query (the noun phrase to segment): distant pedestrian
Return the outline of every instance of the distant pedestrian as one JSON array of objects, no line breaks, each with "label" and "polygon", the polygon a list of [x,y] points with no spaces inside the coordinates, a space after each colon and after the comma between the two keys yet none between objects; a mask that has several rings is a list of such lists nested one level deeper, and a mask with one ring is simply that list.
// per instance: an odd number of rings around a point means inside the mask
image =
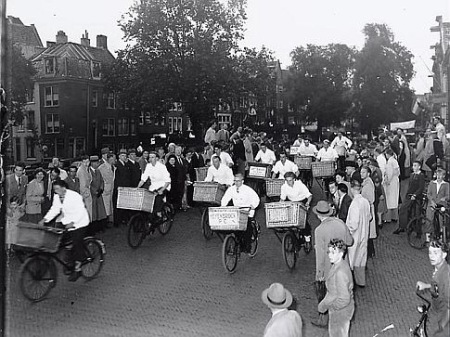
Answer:
[{"label": "distant pedestrian", "polygon": [[108,154],[107,157],[106,162],[103,162],[98,168],[102,175],[104,182],[104,190],[102,194],[102,197],[105,208],[105,211],[108,218],[108,223],[113,223],[114,219],[113,218],[113,201],[114,179],[114,173],[115,167],[114,169],[115,155],[113,154]]},{"label": "distant pedestrian", "polygon": [[288,310],[293,301],[292,294],[279,283],[273,283],[269,288],[263,291],[261,296],[263,303],[265,303],[272,312],[272,317],[266,326],[264,333],[264,337],[302,337],[302,320],[297,311],[292,310]]},{"label": "distant pedestrian", "polygon": [[89,215],[90,220],[92,221],[92,197],[90,188],[92,180],[92,177],[90,169],[90,161],[89,156],[86,155],[81,157],[82,162],[77,172],[77,176],[80,181],[80,193],[83,199],[84,203]]},{"label": "distant pedestrian", "polygon": [[208,144],[211,144],[212,142],[217,140],[216,130],[217,124],[215,121],[211,123],[210,126],[206,132],[204,139],[204,142]]},{"label": "distant pedestrian", "polygon": [[25,209],[26,215],[24,220],[30,222],[34,223],[38,223],[42,218],[42,206],[45,200],[44,193],[45,192],[44,183],[45,171],[41,168],[37,168],[34,173],[34,179],[27,185],[26,196],[26,202]]},{"label": "distant pedestrian", "polygon": [[385,218],[386,222],[397,221],[398,217],[399,194],[400,188],[399,180],[400,174],[400,169],[397,161],[394,157],[394,151],[390,148],[385,151],[387,161],[385,175],[383,181],[386,197],[386,201],[388,210],[386,213]]}]

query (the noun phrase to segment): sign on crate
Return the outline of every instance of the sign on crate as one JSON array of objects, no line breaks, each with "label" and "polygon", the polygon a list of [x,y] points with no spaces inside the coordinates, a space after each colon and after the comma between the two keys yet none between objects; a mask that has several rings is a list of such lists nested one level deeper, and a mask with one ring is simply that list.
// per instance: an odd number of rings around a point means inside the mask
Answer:
[{"label": "sign on crate", "polygon": [[262,178],[266,177],[266,173],[267,169],[266,167],[254,166],[250,166],[249,169],[249,175],[257,177],[261,177]]},{"label": "sign on crate", "polygon": [[291,146],[290,149],[289,154],[291,155],[295,155],[299,154],[299,151],[300,147],[298,146]]},{"label": "sign on crate", "polygon": [[212,208],[209,208],[209,223],[212,230],[245,230],[247,226],[248,214],[248,210],[240,209],[237,207],[216,207]]}]

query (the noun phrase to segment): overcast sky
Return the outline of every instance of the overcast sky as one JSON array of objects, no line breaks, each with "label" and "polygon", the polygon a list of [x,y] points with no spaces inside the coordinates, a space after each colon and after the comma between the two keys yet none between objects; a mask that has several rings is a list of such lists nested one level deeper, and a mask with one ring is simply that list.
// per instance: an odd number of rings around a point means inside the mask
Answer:
[{"label": "overcast sky", "polygon": [[[244,45],[251,47],[260,47],[264,45],[275,52],[276,57],[280,59],[284,68],[290,65],[289,53],[297,46],[311,44],[343,43],[360,48],[364,45],[363,27],[367,23],[386,23],[391,27],[398,41],[410,49],[415,56],[414,63],[416,74],[412,84],[417,93],[428,92],[432,83],[429,77],[432,64],[430,59],[433,54],[429,47],[439,41],[439,33],[430,33],[430,27],[436,25],[435,16],[442,15],[446,21],[450,19],[450,0],[315,0],[248,0],[246,34]],[[78,42],[83,32],[88,30],[93,46],[97,34],[108,35],[108,47],[112,52],[125,46],[122,40],[123,35],[117,24],[122,14],[127,12],[134,0],[9,0],[7,4],[7,14],[21,18],[25,25],[35,24],[43,42],[55,40],[56,31],[63,30],[69,37],[69,41]]]}]

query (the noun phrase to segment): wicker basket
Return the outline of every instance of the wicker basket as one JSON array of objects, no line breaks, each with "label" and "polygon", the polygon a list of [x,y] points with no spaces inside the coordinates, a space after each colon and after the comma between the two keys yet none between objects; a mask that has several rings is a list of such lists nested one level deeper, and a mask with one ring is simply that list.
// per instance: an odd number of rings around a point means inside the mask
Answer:
[{"label": "wicker basket", "polygon": [[195,168],[196,176],[196,181],[204,181],[207,175],[207,172],[209,167],[202,167],[198,168]]},{"label": "wicker basket", "polygon": [[244,231],[247,229],[247,225],[249,213],[249,209],[230,206],[232,207],[209,207],[209,224],[212,230],[221,231],[219,230],[230,231]]},{"label": "wicker basket", "polygon": [[146,189],[141,188],[137,188],[119,187],[118,190],[117,208],[123,209],[143,211],[149,212],[153,212],[153,208],[156,194],[151,192]]},{"label": "wicker basket", "polygon": [[294,159],[294,163],[297,165],[300,170],[311,170],[312,162],[312,157],[304,156],[296,156]]},{"label": "wicker basket", "polygon": [[254,162],[249,162],[248,165],[249,169],[248,174],[248,178],[259,179],[263,179],[270,178],[272,169],[272,165]]},{"label": "wicker basket", "polygon": [[196,181],[194,185],[193,201],[200,202],[207,202],[207,203],[220,205],[223,196],[225,192],[225,190],[222,186],[215,182],[202,182]]},{"label": "wicker basket", "polygon": [[273,197],[278,196],[278,198],[281,194],[281,188],[285,181],[284,179],[266,179],[266,195],[269,197]]},{"label": "wicker basket", "polygon": [[297,227],[301,229],[304,229],[306,225],[307,213],[307,209],[303,204],[296,202],[278,202],[274,203],[269,203],[265,204],[266,224],[268,228],[291,227]]},{"label": "wicker basket", "polygon": [[335,172],[335,163],[332,161],[323,161],[321,162],[314,162],[311,167],[312,169],[312,173],[313,177],[330,177],[334,176]]},{"label": "wicker basket", "polygon": [[17,232],[16,245],[20,247],[44,252],[53,253],[57,252],[59,248],[63,232],[64,230],[46,226],[42,226],[32,223],[23,222],[19,222],[17,226]]}]

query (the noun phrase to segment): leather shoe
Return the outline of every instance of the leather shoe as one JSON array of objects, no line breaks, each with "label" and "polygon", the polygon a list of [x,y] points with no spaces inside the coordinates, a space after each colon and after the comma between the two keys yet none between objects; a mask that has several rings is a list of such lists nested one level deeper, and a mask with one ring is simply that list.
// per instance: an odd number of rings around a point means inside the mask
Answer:
[{"label": "leather shoe", "polygon": [[406,229],[400,228],[398,228],[392,233],[398,235],[399,234],[406,231],[404,230]]},{"label": "leather shoe", "polygon": [[71,273],[68,279],[70,282],[74,282],[78,280],[78,279],[81,275],[81,272],[79,271],[75,271]]}]

